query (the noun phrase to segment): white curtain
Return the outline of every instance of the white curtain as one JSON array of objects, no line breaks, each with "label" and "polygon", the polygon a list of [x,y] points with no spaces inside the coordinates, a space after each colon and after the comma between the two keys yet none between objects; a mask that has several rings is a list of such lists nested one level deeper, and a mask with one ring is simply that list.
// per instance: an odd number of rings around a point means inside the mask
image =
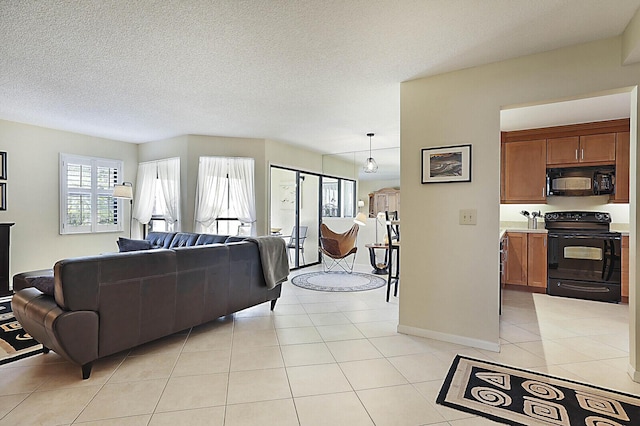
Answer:
[{"label": "white curtain", "polygon": [[226,199],[226,180],[228,159],[221,157],[200,157],[196,192],[195,215],[194,219],[195,225],[195,232],[206,232],[206,230],[215,220],[223,210]]},{"label": "white curtain", "polygon": [[137,238],[142,238],[142,233],[139,224],[147,224],[150,221],[153,211],[155,195],[155,188],[157,173],[157,168],[155,163],[140,163],[138,167],[134,205],[133,218],[139,223],[133,228],[132,237]]},{"label": "white curtain", "polygon": [[177,232],[181,230],[180,197],[180,158],[174,158],[157,162],[157,169],[158,183],[160,187],[158,193],[162,194],[162,199],[157,200],[163,205],[164,216],[167,226],[168,231]]},{"label": "white curtain", "polygon": [[252,225],[250,235],[256,235],[255,223],[256,221],[255,195],[254,176],[254,159],[250,158],[229,158],[229,165],[230,199],[239,220],[244,223]]}]

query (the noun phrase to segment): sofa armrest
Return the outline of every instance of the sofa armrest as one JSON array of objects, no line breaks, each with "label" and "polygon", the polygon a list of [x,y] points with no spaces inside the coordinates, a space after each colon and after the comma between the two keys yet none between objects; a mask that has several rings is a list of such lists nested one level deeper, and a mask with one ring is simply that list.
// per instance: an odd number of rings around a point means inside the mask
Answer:
[{"label": "sofa armrest", "polygon": [[17,320],[30,335],[37,341],[66,359],[76,364],[83,365],[91,362],[98,358],[99,319],[97,312],[89,311],[64,311],[58,306],[53,297],[45,295],[35,288],[27,288],[17,292],[12,299],[12,309]]}]

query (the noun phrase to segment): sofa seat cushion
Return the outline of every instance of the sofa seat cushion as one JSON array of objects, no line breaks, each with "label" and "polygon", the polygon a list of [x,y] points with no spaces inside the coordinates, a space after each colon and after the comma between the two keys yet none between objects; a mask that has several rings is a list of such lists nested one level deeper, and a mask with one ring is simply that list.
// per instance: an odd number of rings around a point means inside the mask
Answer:
[{"label": "sofa seat cushion", "polygon": [[[48,279],[39,279],[39,285],[43,284],[45,289],[49,284],[44,284],[44,280],[53,283],[54,274],[53,269],[43,269],[39,270],[26,272],[14,275],[13,280],[13,291],[16,292],[21,290],[25,288],[34,287],[34,281],[36,281],[36,278],[42,278],[46,277]],[[53,294],[53,290],[51,290],[51,294]],[[40,291],[45,292],[39,289]]]},{"label": "sofa seat cushion", "polygon": [[26,281],[30,284],[30,286],[35,288],[42,292],[42,293],[50,296],[54,295],[55,282],[55,278],[51,275],[46,275],[42,276],[38,276],[26,277]]}]

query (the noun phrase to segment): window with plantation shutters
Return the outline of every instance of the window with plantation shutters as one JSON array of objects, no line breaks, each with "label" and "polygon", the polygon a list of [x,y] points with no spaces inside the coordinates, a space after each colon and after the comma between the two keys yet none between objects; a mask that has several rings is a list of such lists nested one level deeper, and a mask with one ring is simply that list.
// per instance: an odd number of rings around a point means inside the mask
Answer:
[{"label": "window with plantation shutters", "polygon": [[121,217],[122,207],[121,200],[112,197],[114,185],[118,183],[121,178],[123,161],[64,154],[60,154],[60,234],[103,232],[121,231],[123,227]]}]

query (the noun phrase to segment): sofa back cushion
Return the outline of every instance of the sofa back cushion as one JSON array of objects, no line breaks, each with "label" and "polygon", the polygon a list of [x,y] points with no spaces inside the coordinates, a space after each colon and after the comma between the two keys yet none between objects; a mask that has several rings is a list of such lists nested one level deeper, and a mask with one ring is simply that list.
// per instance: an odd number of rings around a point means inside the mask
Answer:
[{"label": "sofa back cushion", "polygon": [[225,242],[228,237],[228,235],[205,234],[199,234],[199,236],[197,240],[196,241],[195,245],[203,245],[219,243],[221,244],[225,243]]},{"label": "sofa back cushion", "polygon": [[169,248],[185,247],[190,246],[194,246],[198,238],[199,234],[191,233],[186,233],[180,232],[176,233],[170,243]]},{"label": "sofa back cushion", "polygon": [[145,239],[150,242],[152,248],[169,248],[171,242],[176,234],[172,232],[149,232]]}]

